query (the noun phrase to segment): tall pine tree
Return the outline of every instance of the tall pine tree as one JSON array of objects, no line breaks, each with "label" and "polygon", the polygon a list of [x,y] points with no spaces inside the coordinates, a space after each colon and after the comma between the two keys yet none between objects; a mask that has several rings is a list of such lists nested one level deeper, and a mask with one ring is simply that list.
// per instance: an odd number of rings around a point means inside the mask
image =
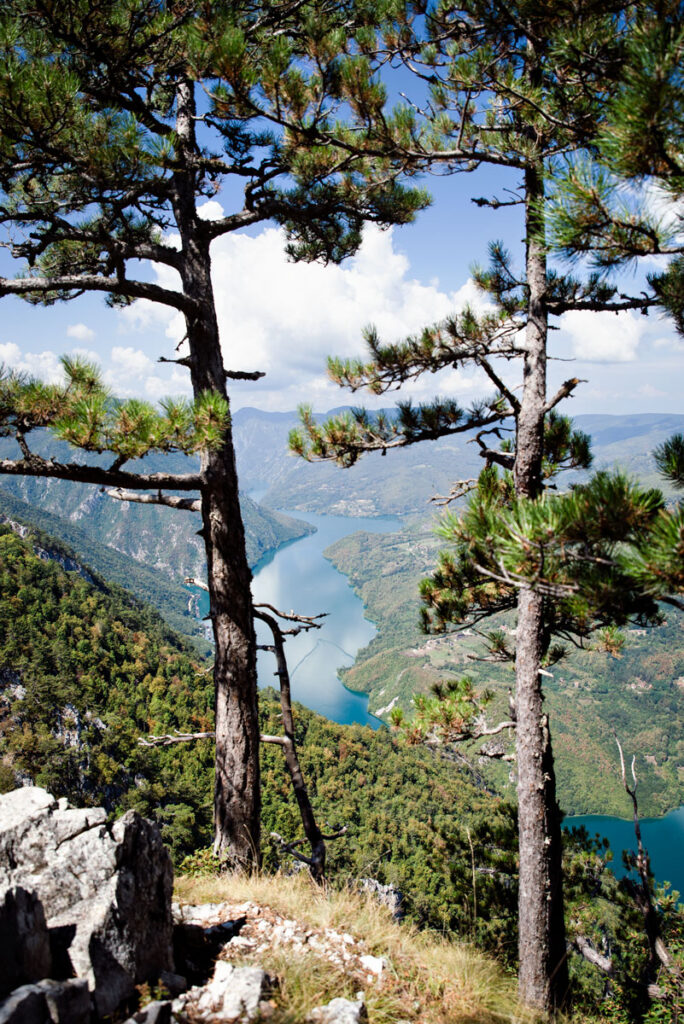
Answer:
[{"label": "tall pine tree", "polygon": [[[400,405],[396,418],[372,416],[362,410],[321,425],[305,409],[303,428],[292,436],[292,448],[309,459],[333,458],[348,466],[365,451],[389,449],[474,428],[484,463],[510,474],[510,502],[540,501],[551,468],[588,465],[588,440],[573,433],[555,409],[580,383],[568,378],[553,396],[547,393],[548,341],[553,319],[571,311],[648,310],[653,296],[622,296],[597,273],[582,278],[560,274],[549,264],[546,215],[565,164],[594,147],[614,81],[621,72],[634,4],[582,2],[471,2],[394,6],[394,20],[384,34],[385,47],[423,82],[426,94],[390,113],[380,109],[376,97],[357,96],[356,111],[368,131],[367,152],[410,168],[445,173],[476,170],[486,165],[509,169],[517,179],[515,192],[475,201],[488,207],[519,206],[524,218],[525,258],[521,269],[500,243],[492,244],[490,267],[475,270],[475,279],[495,303],[495,312],[477,316],[470,308],[399,343],[382,344],[374,330],[368,331],[369,361],[330,361],[329,374],[341,385],[382,394],[426,372],[474,364],[486,374],[494,388],[493,398],[464,411],[452,400],[438,400],[425,406]],[[520,855],[519,978],[522,999],[550,1013],[568,993],[561,873],[561,837],[549,723],[543,708],[542,672],[549,645],[548,615],[553,593],[522,577],[516,584],[515,697]],[[503,426],[514,425],[514,441],[498,445]],[[523,365],[519,381],[513,383],[510,366],[515,359]],[[350,134],[339,134],[337,141],[342,150],[355,144]],[[367,57],[382,47],[376,40],[367,46]],[[452,226],[451,239],[458,245],[458,227]],[[480,597],[489,601],[487,586],[480,586]]]},{"label": "tall pine tree", "polygon": [[[0,472],[60,478],[111,486],[122,499],[201,509],[216,656],[216,850],[224,859],[246,866],[259,860],[259,765],[255,649],[250,582],[239,503],[227,390],[230,381],[263,376],[258,367],[224,367],[223,352],[230,352],[230,338],[220,338],[211,273],[211,243],[227,233],[271,219],[286,226],[295,256],[337,261],[357,247],[364,218],[383,223],[410,219],[423,197],[395,186],[393,172],[374,185],[363,158],[331,159],[297,149],[297,135],[310,138],[333,117],[341,81],[340,53],[351,26],[349,5],[340,2],[183,0],[59,0],[0,0],[0,216],[10,254],[19,262],[19,276],[0,278],[0,296],[12,295],[48,305],[94,291],[103,293],[111,306],[126,306],[140,297],[179,312],[185,320],[187,353],[176,361],[189,370],[195,405],[167,405],[159,414],[140,404],[113,407],[91,367],[70,364],[64,387],[52,389],[11,377],[2,386],[2,431],[17,438],[19,458],[2,460]],[[64,438],[88,451],[113,454],[108,467],[42,459],[31,448],[31,430],[52,424]],[[126,462],[150,450],[201,450],[200,471],[186,475],[133,473]],[[202,220],[198,207],[230,181],[239,197],[236,207],[219,220]],[[140,265],[175,271],[173,285],[157,284]],[[199,500],[164,492],[199,491]]]}]

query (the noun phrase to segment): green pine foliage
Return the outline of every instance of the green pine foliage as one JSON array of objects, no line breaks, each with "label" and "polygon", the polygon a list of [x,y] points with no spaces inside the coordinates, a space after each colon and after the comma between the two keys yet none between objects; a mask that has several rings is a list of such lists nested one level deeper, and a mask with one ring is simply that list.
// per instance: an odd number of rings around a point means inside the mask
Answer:
[{"label": "green pine foliage", "polygon": [[221,446],[230,421],[227,401],[217,393],[206,391],[192,402],[182,399],[163,399],[158,410],[149,403],[136,398],[120,400],[114,398],[104,386],[98,366],[82,359],[64,356],[61,360],[64,378],[63,384],[49,384],[0,368],[0,437],[18,436],[24,440],[28,432],[49,426],[57,439],[88,452],[111,452],[119,465],[129,460],[140,458],[152,452],[192,454]]},{"label": "green pine foliage", "polygon": [[[679,766],[684,756],[684,743],[677,725],[684,712],[684,619],[677,609],[663,607],[664,623],[653,627],[629,625],[613,632],[598,629],[581,650],[565,642],[565,656],[553,663],[545,662],[545,705],[552,720],[560,805],[565,812],[626,815],[625,795],[620,782],[613,729],[638,757],[640,807],[645,815],[659,815],[680,805],[684,797]],[[346,686],[370,694],[369,708],[388,722],[397,711],[411,721],[416,695],[431,703],[435,687],[467,677],[478,705],[488,690],[495,694],[485,707],[487,724],[495,725],[510,718],[509,696],[514,680],[510,655],[514,646],[514,613],[502,611],[487,624],[427,636],[421,632],[418,586],[433,566],[439,542],[425,519],[394,535],[355,534],[338,542],[326,551],[336,567],[346,574],[379,632],[342,675]],[[510,748],[505,733],[461,745],[461,752],[499,793],[511,793],[510,766],[493,759],[480,760],[477,752],[484,743],[506,753]],[[462,707],[462,694],[455,693],[452,701],[465,725],[476,707]],[[492,652],[483,653],[483,640]],[[438,709],[443,717],[450,709]]]},{"label": "green pine foliage", "polygon": [[[515,954],[514,929],[516,890],[514,881],[516,836],[514,807],[486,790],[468,768],[423,748],[407,747],[386,729],[375,732],[359,726],[339,726],[297,705],[295,721],[299,755],[318,820],[332,827],[347,825],[350,829],[343,837],[328,844],[329,875],[335,884],[369,877],[395,886],[404,894],[406,916],[424,926],[470,936],[510,961]],[[297,808],[279,750],[263,751],[264,827],[289,837],[300,833]],[[261,692],[263,720],[268,731],[277,729],[278,709],[274,694]],[[282,860],[276,844],[266,855],[267,868],[279,866]],[[477,877],[473,893],[473,858]]]}]

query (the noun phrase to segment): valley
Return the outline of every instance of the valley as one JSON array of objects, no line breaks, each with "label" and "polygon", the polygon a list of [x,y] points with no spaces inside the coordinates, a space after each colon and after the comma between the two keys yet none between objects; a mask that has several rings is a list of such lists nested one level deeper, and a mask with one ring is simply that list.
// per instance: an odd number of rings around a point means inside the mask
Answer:
[{"label": "valley", "polygon": [[[629,805],[620,781],[613,730],[618,734],[625,749],[638,756],[640,772],[640,808],[645,815],[659,815],[684,803],[684,745],[680,725],[684,711],[684,615],[669,609],[666,624],[652,630],[627,629],[625,646],[618,657],[597,650],[571,651],[546,681],[545,690],[551,721],[561,806],[567,813],[629,815]],[[450,635],[425,636],[419,629],[418,583],[433,568],[440,545],[429,522],[408,524],[399,534],[387,536],[351,535],[327,549],[326,556],[347,576],[379,632],[341,677],[347,687],[369,693],[369,710],[387,720],[393,707],[411,712],[413,695],[430,692],[431,686],[452,674],[470,676],[479,688],[491,688],[497,696],[487,715],[492,724],[507,716],[509,690],[513,687],[513,667],[482,662],[482,644],[473,629]],[[479,770],[502,792],[514,792],[507,766],[474,756]],[[512,628],[510,617],[484,624],[481,629]]]}]

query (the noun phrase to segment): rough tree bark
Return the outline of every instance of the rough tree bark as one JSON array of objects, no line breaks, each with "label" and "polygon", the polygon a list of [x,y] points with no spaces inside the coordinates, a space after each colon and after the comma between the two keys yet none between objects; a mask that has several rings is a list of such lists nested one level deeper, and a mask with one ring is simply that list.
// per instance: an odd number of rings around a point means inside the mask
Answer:
[{"label": "rough tree bark", "polygon": [[[247,562],[232,435],[229,429],[219,450],[209,451],[202,456],[200,493],[212,623],[215,641],[216,769],[214,801],[215,821],[215,852],[237,866],[244,867],[259,863],[260,831],[259,729],[257,697],[256,653],[250,585],[252,576]],[[184,81],[177,91],[178,113],[176,127],[180,168],[174,175],[174,213],[181,240],[181,275],[184,293],[194,301],[193,311],[185,315],[189,353],[188,364],[195,397],[208,390],[217,392],[227,399],[225,370],[223,362],[211,279],[210,236],[206,222],[198,218],[195,160],[198,148],[195,132],[195,103],[192,84]]]},{"label": "rough tree bark", "polygon": [[[568,987],[561,872],[562,842],[549,724],[543,709],[541,663],[544,651],[544,597],[529,587],[522,587],[519,594],[516,641],[516,745],[518,773],[519,877],[519,989],[522,1000],[547,1012],[562,1003]],[[543,238],[543,213],[541,208],[544,189],[543,170],[532,165],[525,171],[526,211],[526,270],[529,292],[522,393],[517,423],[514,475],[516,495],[535,499],[541,492],[546,392],[546,350],[548,329],[546,256]]]}]

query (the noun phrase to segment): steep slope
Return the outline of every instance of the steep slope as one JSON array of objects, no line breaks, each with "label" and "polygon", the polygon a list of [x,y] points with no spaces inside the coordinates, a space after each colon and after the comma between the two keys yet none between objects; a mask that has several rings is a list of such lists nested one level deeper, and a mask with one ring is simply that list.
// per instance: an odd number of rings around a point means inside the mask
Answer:
[{"label": "steep slope", "polygon": [[[554,739],[561,806],[569,813],[625,814],[629,811],[618,775],[613,730],[618,733],[626,749],[637,754],[641,766],[639,787],[641,812],[658,815],[684,802],[684,744],[679,727],[684,711],[684,615],[668,609],[666,625],[652,630],[627,630],[627,642],[619,658],[597,651],[574,651],[554,669],[545,686]],[[483,648],[473,631],[429,638],[420,633],[418,583],[434,566],[439,545],[428,522],[422,520],[393,535],[356,534],[338,542],[325,552],[336,567],[347,575],[380,632],[342,674],[346,686],[370,693],[369,710],[387,719],[394,706],[410,711],[413,694],[428,692],[433,684],[448,676],[468,674],[480,686],[494,688],[499,700],[489,711],[492,721],[507,717],[507,698],[514,679],[510,667],[477,661]],[[511,791],[507,768],[485,761],[480,768],[503,792]],[[495,628],[495,621],[481,628]],[[513,620],[502,620],[506,628]]]},{"label": "steep slope", "polygon": [[68,549],[76,561],[87,564],[102,577],[125,588],[142,601],[147,601],[154,605],[173,629],[200,642],[207,654],[209,649],[202,639],[203,633],[200,623],[191,610],[189,592],[180,584],[130,557],[99,541],[73,521],[33,506],[0,489],[0,523],[6,523],[23,536],[29,530],[40,544],[42,534],[48,535],[42,543],[47,549],[58,539],[59,550]]},{"label": "steep slope", "polygon": [[[197,533],[201,526],[201,515],[152,505],[145,506],[113,500],[97,487],[52,479],[3,476],[0,480],[2,490],[32,507],[70,521],[90,537],[177,581],[187,576],[204,576],[205,568],[204,544]],[[243,493],[241,500],[249,563],[253,566],[268,552],[291,540],[313,531],[307,524],[261,507]],[[141,464],[148,471],[188,472],[197,462],[181,455],[153,457],[129,464],[133,468]],[[74,450],[45,434],[36,437],[35,451],[64,460],[74,457]],[[0,440],[0,457],[16,457],[18,453],[11,439]],[[93,457],[91,462],[105,461]]]},{"label": "steep slope", "polygon": [[211,819],[212,750],[199,745],[189,758],[179,749],[145,749],[138,744],[138,737],[150,731],[211,728],[213,683],[204,663],[183,639],[171,630],[151,606],[143,604],[115,584],[109,584],[52,539],[19,536],[7,526],[0,526],[0,780],[5,790],[27,779],[79,804],[104,804],[108,810],[121,810],[144,801],[155,806],[158,818],[168,826],[170,841],[196,842],[206,831]]}]

